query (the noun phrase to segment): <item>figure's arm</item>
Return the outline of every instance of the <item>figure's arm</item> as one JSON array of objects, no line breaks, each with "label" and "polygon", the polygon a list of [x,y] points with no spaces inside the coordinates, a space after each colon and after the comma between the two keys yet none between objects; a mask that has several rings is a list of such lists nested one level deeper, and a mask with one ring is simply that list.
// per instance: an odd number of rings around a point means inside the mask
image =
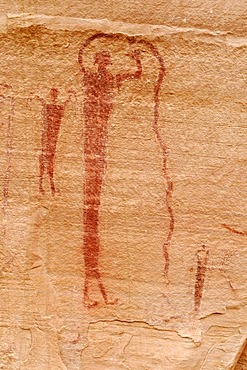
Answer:
[{"label": "figure's arm", "polygon": [[135,50],[130,54],[129,55],[135,60],[136,64],[136,68],[137,66],[136,72],[132,73],[126,72],[128,73],[118,74],[116,77],[117,85],[118,89],[120,88],[122,84],[125,80],[134,79],[138,79],[141,77],[142,71],[142,65],[140,57],[140,52],[139,50]]},{"label": "figure's arm", "polygon": [[45,100],[37,95],[35,95],[34,98],[35,98],[42,104],[43,108],[46,104]]},{"label": "figure's arm", "polygon": [[79,50],[78,59],[78,60],[80,67],[82,73],[84,74],[85,72],[85,68],[83,64],[83,54],[85,46],[83,44]]},{"label": "figure's arm", "polygon": [[63,105],[64,109],[65,110],[70,102],[72,102],[74,107],[73,106],[75,113],[76,116],[77,114],[77,99],[76,92],[72,89],[71,88],[68,92],[69,94],[67,99],[64,103]]},{"label": "figure's arm", "polygon": [[5,89],[6,90],[5,93],[0,94],[0,99],[3,101],[9,100],[10,102],[12,99],[12,98],[9,94],[9,92],[13,91],[13,90],[12,86],[5,83],[0,83],[0,87]]},{"label": "figure's arm", "polygon": [[7,102],[9,102],[12,106],[14,102],[14,100],[13,96],[7,95],[5,95],[1,94],[0,97],[0,104]]},{"label": "figure's arm", "polygon": [[44,99],[39,97],[38,95],[34,95],[34,93],[30,93],[32,94],[27,98],[26,99],[26,106],[30,108],[30,103],[34,100],[32,99],[37,99],[42,105],[43,109],[46,103]]}]

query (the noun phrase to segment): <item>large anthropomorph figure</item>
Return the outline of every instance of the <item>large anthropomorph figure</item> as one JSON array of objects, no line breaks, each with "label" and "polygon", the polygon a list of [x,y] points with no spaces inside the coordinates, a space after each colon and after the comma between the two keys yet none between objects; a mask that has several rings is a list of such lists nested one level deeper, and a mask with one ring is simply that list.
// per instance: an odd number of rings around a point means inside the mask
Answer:
[{"label": "large anthropomorph figure", "polygon": [[99,267],[99,252],[100,248],[99,227],[99,211],[102,186],[106,164],[106,151],[108,122],[113,109],[114,89],[119,88],[124,81],[130,79],[140,79],[142,72],[142,66],[140,58],[140,51],[136,50],[132,51],[129,55],[136,62],[136,71],[118,74],[114,76],[108,68],[112,65],[110,52],[104,50],[96,53],[94,57],[95,70],[93,71],[85,68],[83,61],[84,45],[80,49],[78,59],[83,76],[84,90],[84,154],[85,166],[84,189],[84,204],[83,208],[84,216],[83,220],[84,228],[84,237],[83,246],[85,269],[84,304],[89,307],[95,306],[98,302],[90,300],[89,290],[92,280],[96,280],[98,284],[100,291],[106,304],[114,304],[116,301],[108,299],[104,285],[101,279]]}]

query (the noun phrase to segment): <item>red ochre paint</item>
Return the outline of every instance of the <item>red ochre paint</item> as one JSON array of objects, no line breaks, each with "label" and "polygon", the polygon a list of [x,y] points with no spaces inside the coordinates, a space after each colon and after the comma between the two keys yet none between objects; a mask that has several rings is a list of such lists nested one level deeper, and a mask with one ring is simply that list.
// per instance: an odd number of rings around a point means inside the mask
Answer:
[{"label": "red ochre paint", "polygon": [[[54,196],[56,192],[60,192],[55,188],[54,176],[55,160],[56,149],[62,118],[63,118],[66,106],[70,102],[71,95],[67,100],[61,104],[58,104],[57,100],[59,91],[55,88],[50,89],[51,99],[51,103],[46,103],[44,99],[43,99],[38,96],[36,96],[42,104],[43,108],[42,112],[43,120],[43,131],[41,137],[41,153],[39,159],[40,170],[39,181],[39,190],[41,194],[45,194],[45,191],[43,187],[43,181],[45,172],[47,172],[49,179],[50,183],[50,187],[52,195]],[[73,91],[71,94],[75,94]]]},{"label": "red ochre paint", "polygon": [[[122,83],[126,80],[133,79],[141,79],[142,67],[139,50],[135,50],[129,55],[136,61],[136,72],[113,75],[108,68],[111,63],[111,56],[109,50],[103,50],[95,54],[94,61],[96,68],[95,72],[86,69],[83,63],[83,54],[92,41],[103,38],[115,41],[121,39],[122,35],[110,35],[99,33],[88,38],[79,50],[78,60],[83,76],[84,90],[85,94],[84,101],[84,148],[85,164],[83,222],[84,228],[84,236],[83,247],[85,267],[84,302],[88,307],[96,306],[98,301],[92,301],[89,296],[89,285],[94,278],[98,283],[100,291],[106,304],[113,304],[117,300],[109,300],[107,296],[106,290],[101,278],[99,267],[99,254],[100,248],[99,225],[99,212],[102,186],[103,182],[106,163],[107,127],[109,118],[113,108],[114,87],[120,88]],[[163,173],[167,186],[165,200],[170,219],[169,231],[163,246],[163,250],[165,261],[164,273],[167,277],[169,269],[169,249],[174,228],[174,216],[172,208],[172,194],[173,186],[167,168],[167,147],[160,134],[158,126],[159,114],[159,93],[165,73],[165,68],[163,60],[155,46],[150,42],[132,37],[125,37],[129,45],[146,46],[159,62],[159,72],[158,79],[154,88],[154,116],[153,129],[158,143],[162,151],[163,157]]]},{"label": "red ochre paint", "polygon": [[107,127],[110,115],[113,109],[114,87],[119,88],[124,81],[130,79],[138,79],[141,77],[142,69],[140,58],[138,51],[133,52],[132,56],[136,62],[137,69],[135,73],[125,73],[114,76],[107,68],[111,63],[111,55],[107,50],[96,53],[94,58],[94,62],[97,71],[93,72],[84,68],[83,61],[83,54],[85,47],[85,43],[79,52],[79,62],[83,76],[83,80],[85,93],[83,115],[84,113],[84,153],[85,167],[84,190],[84,240],[83,245],[85,268],[84,302],[88,307],[95,306],[98,302],[89,300],[89,285],[92,279],[97,279],[100,291],[106,304],[114,304],[117,300],[109,300],[99,271],[99,252],[100,248],[99,231],[99,212],[102,186],[103,182],[106,164]]},{"label": "red ochre paint", "polygon": [[[9,108],[7,124],[7,128],[6,137],[7,141],[6,156],[7,158],[3,184],[3,231],[4,237],[6,237],[7,229],[7,215],[9,200],[9,188],[10,180],[12,165],[12,158],[13,136],[13,122],[15,111],[15,105],[14,98],[10,95],[0,95],[4,102],[8,104],[9,102]],[[9,89],[12,91],[12,87],[9,85],[0,83],[0,86],[4,88]]]},{"label": "red ochre paint", "polygon": [[221,225],[229,231],[238,235],[245,236],[247,236],[247,231],[240,231],[234,228],[233,228],[226,224],[223,224]]},{"label": "red ochre paint", "polygon": [[201,249],[197,251],[197,265],[196,280],[195,284],[194,303],[194,308],[195,312],[198,312],[199,310],[202,298],[203,291],[205,278],[207,269],[207,264],[209,252],[209,250],[204,244]]}]

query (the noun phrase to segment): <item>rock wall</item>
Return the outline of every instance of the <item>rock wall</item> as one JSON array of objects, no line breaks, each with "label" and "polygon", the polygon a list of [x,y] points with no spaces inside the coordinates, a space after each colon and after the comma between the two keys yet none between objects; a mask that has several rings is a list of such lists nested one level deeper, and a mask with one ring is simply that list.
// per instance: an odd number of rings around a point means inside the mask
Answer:
[{"label": "rock wall", "polygon": [[246,7],[244,2],[157,2],[101,3],[25,1],[2,4],[0,44],[1,66],[0,91],[1,133],[0,179],[1,195],[1,266],[0,367],[7,370],[82,369],[185,370],[246,369],[246,305],[247,227],[245,218],[246,180],[246,71]]}]

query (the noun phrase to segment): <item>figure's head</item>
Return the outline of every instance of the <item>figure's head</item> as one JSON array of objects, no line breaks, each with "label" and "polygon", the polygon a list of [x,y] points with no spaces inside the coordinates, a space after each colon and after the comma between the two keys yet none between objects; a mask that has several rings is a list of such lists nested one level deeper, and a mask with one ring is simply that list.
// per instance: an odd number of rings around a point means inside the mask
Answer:
[{"label": "figure's head", "polygon": [[52,101],[56,101],[58,96],[58,89],[54,88],[51,88],[50,92],[51,94]]},{"label": "figure's head", "polygon": [[111,57],[109,52],[107,51],[100,51],[102,52],[97,52],[95,55],[94,64],[98,64],[99,67],[107,67],[110,63],[111,65]]}]

